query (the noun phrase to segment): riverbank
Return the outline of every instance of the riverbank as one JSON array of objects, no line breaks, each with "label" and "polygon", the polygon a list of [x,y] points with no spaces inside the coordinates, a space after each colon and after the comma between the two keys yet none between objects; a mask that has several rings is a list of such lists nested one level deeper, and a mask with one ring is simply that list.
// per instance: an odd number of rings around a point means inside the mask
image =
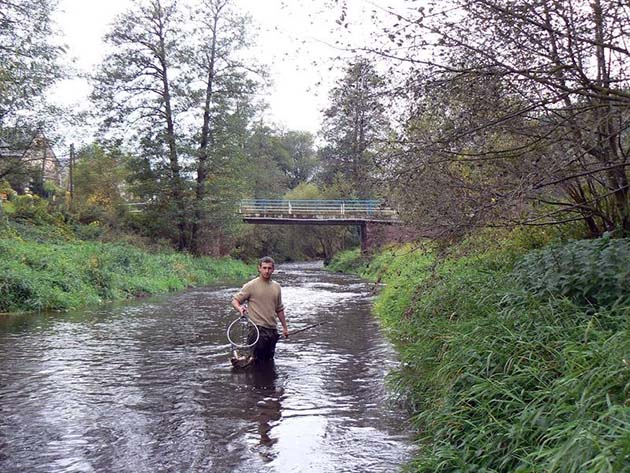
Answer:
[{"label": "riverbank", "polygon": [[336,270],[349,270],[385,284],[375,304],[375,311],[400,354],[401,367],[389,377],[393,391],[408,405],[420,448],[408,471],[420,472],[475,471],[513,472],[590,471],[625,471],[629,469],[630,423],[630,239],[603,239],[550,245],[543,241],[525,244],[511,237],[489,243],[469,242],[452,249],[449,257],[437,257],[434,250],[407,247],[387,249],[368,261],[359,259],[358,253],[341,255],[330,266]]},{"label": "riverbank", "polygon": [[6,231],[0,241],[0,312],[53,311],[63,311],[101,303],[181,290],[189,287],[206,285],[221,281],[242,280],[255,273],[255,268],[237,260],[227,258],[217,259],[205,257],[195,259],[189,255],[176,253],[155,253],[142,250],[131,245],[79,240],[75,238],[33,239],[26,239],[14,232]]}]

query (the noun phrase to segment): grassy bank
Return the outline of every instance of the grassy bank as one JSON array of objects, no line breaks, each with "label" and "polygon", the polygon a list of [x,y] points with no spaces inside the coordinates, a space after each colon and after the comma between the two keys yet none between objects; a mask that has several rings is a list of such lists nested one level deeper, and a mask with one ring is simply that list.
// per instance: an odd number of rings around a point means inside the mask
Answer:
[{"label": "grassy bank", "polygon": [[353,268],[361,274],[386,283],[374,308],[401,355],[401,368],[390,376],[391,387],[409,405],[421,448],[408,469],[419,472],[630,472],[630,240],[602,240],[565,243],[528,252],[513,242],[491,248],[460,251],[458,257],[436,258],[429,252],[419,252],[404,248],[386,251],[367,263],[347,253],[334,264]]},{"label": "grassy bank", "polygon": [[205,285],[220,281],[241,280],[255,272],[254,268],[239,261],[228,259],[195,258],[182,254],[153,254],[125,244],[100,243],[69,238],[65,241],[59,237],[48,241],[26,240],[18,235],[5,233],[4,238],[0,239],[0,312],[39,311],[55,310],[61,311],[104,302],[180,290],[187,287]]}]

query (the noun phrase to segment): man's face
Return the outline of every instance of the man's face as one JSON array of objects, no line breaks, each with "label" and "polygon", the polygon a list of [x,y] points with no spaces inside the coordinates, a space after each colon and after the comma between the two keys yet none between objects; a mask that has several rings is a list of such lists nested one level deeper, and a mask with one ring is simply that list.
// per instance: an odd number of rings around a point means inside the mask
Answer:
[{"label": "man's face", "polygon": [[264,262],[260,264],[259,269],[259,273],[262,278],[266,280],[270,279],[272,274],[274,271],[274,265],[268,262]]}]

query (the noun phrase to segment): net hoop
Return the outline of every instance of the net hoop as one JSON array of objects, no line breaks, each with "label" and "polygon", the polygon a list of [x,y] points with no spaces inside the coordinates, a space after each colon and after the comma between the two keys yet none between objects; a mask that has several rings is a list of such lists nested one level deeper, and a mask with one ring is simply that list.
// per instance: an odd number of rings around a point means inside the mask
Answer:
[{"label": "net hoop", "polygon": [[[253,347],[258,341],[260,337],[260,333],[258,328],[246,315],[234,320],[228,327],[227,334],[228,340],[233,347],[241,349],[247,349]],[[256,334],[255,339],[252,343],[247,343],[250,326],[254,328]],[[240,340],[236,341],[232,339],[235,335],[239,336]]]}]

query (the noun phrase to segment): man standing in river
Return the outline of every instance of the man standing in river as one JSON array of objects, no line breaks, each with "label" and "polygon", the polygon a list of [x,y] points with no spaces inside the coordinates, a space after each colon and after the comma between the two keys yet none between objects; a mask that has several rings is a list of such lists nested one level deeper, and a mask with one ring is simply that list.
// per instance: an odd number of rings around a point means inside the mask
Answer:
[{"label": "man standing in river", "polygon": [[[281,288],[279,284],[271,279],[275,266],[274,260],[269,255],[260,259],[258,267],[259,276],[245,284],[238,293],[233,296],[232,304],[243,316],[247,312],[251,321],[257,326],[260,334],[258,342],[254,346],[252,352],[252,361],[261,361],[270,360],[274,358],[276,344],[279,338],[277,330],[277,319],[281,322],[284,338],[288,337],[288,331],[281,294]],[[250,333],[250,337],[254,338],[255,334]]]}]

